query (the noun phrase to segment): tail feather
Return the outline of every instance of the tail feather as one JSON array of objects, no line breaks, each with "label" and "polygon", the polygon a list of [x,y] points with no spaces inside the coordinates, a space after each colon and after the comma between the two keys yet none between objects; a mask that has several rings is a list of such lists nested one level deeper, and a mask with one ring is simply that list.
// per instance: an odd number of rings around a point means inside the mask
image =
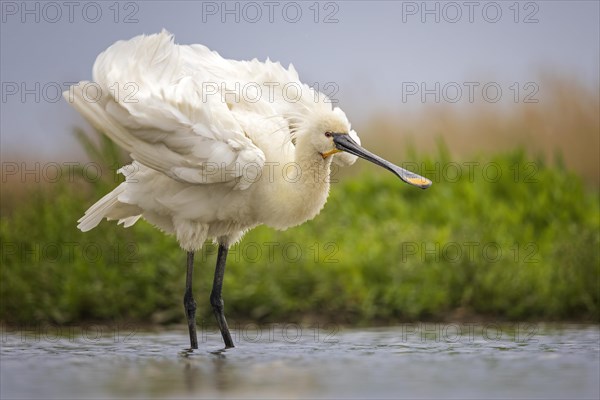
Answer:
[{"label": "tail feather", "polygon": [[127,228],[131,226],[137,222],[141,216],[142,215],[138,215],[129,217],[119,219],[118,224],[123,224],[124,227]]},{"label": "tail feather", "polygon": [[77,227],[83,232],[87,232],[97,226],[104,218],[110,219],[118,219],[119,223],[123,223],[125,227],[129,227],[135,223],[141,216],[142,210],[138,207],[134,205],[119,202],[118,197],[124,190],[124,183],[119,186],[99,200],[86,211],[83,217],[79,219]]}]

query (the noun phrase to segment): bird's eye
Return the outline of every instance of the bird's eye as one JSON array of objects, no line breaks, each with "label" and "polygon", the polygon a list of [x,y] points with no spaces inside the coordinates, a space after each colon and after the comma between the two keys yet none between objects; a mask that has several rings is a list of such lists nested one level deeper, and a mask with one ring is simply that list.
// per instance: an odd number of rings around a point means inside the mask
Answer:
[{"label": "bird's eye", "polygon": [[330,132],[325,132],[325,133],[324,135],[329,138],[330,137],[331,137],[334,135]]}]

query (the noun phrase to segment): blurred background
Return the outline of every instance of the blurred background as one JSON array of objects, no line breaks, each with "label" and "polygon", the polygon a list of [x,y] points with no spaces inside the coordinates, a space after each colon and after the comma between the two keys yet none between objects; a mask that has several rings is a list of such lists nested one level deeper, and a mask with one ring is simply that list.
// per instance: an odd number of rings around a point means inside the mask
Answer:
[{"label": "blurred background", "polygon": [[[598,321],[600,242],[599,2],[591,1],[482,2],[278,2],[272,3],[147,1],[50,3],[2,1],[1,48],[2,93],[0,131],[2,165],[0,321],[13,324],[47,321],[63,324],[90,321],[130,320],[151,324],[181,323],[185,256],[174,241],[142,221],[128,230],[106,222],[85,235],[74,228],[83,211],[121,180],[114,171],[128,158],[89,126],[59,95],[73,83],[90,78],[95,57],[115,41],[167,28],[180,44],[203,43],[226,58],[272,60],[294,65],[303,81],[327,93],[346,113],[367,148],[434,181],[432,188],[421,192],[399,184],[393,176],[360,162],[347,170],[334,171],[334,186],[327,206],[314,221],[282,233],[259,227],[232,249],[223,291],[231,321],[323,321],[354,325],[394,324],[407,321],[493,318],[503,320]],[[207,303],[216,249],[209,244],[197,262],[196,294],[202,319],[213,323]]]}]

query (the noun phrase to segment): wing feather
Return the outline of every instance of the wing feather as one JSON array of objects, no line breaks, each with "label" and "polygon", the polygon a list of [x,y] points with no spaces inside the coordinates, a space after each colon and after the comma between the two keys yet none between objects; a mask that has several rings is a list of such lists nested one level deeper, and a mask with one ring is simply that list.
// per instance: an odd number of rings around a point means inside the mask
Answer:
[{"label": "wing feather", "polygon": [[[226,104],[215,98],[203,97],[201,83],[206,80],[201,71],[189,71],[182,67],[185,63],[177,45],[173,44],[171,36],[165,32],[156,35],[140,36],[128,41],[117,42],[98,57],[94,66],[94,84],[84,81],[72,87],[65,95],[79,112],[94,125],[131,154],[133,159],[176,180],[194,184],[236,181],[236,188],[245,189],[253,182],[242,175],[246,165],[253,164],[261,168],[266,160],[263,151],[254,144],[234,117]],[[86,89],[91,85],[97,85],[102,93],[100,99],[91,99]]]}]

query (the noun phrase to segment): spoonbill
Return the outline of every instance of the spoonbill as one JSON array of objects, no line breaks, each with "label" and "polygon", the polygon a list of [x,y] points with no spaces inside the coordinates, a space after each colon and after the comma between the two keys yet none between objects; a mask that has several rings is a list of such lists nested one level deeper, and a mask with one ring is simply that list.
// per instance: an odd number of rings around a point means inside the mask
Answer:
[{"label": "spoonbill", "polygon": [[184,305],[192,350],[198,347],[195,318],[196,304],[192,292],[194,255],[210,238],[219,246],[210,302],[226,348],[235,347],[225,318],[222,288],[228,250],[249,230],[261,224],[280,230],[299,225],[314,218],[326,203],[330,187],[329,178],[331,164],[351,165],[360,157],[389,170],[406,183],[422,188],[431,186],[430,180],[399,167],[364,149],[344,112],[333,105],[326,95],[302,83],[292,64],[286,70],[279,62],[241,61],[229,60],[201,45],[179,45],[174,43],[172,35],[164,30],[157,34],[137,36],[127,41],[117,41],[98,56],[93,67],[93,82],[81,81],[62,94],[89,122],[130,154],[133,162],[119,170],[126,180],[90,207],[79,221],[78,228],[85,233],[95,227],[105,218],[129,227],[142,218],[164,232],[175,236],[181,248],[188,253]]}]

